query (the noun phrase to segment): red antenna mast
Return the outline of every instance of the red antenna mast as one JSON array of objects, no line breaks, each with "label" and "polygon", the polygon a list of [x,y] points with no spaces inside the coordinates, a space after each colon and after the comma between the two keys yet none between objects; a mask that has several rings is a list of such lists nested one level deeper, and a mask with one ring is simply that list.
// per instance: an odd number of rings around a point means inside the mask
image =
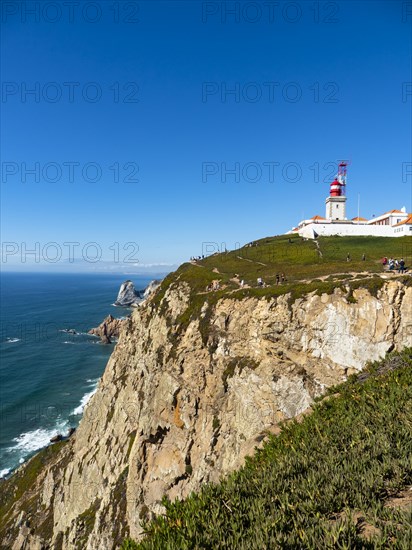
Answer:
[{"label": "red antenna mast", "polygon": [[346,188],[347,170],[347,166],[351,163],[347,160],[340,160],[342,161],[338,161],[338,171],[336,179],[340,183],[341,187],[341,194],[346,197]]}]

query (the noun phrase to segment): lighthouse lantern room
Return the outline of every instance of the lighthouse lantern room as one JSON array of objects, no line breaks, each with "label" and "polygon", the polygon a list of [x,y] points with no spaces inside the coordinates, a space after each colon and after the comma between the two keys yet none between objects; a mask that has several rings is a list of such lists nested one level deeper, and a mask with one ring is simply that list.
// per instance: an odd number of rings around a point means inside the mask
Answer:
[{"label": "lighthouse lantern room", "polygon": [[330,194],[326,201],[326,218],[332,221],[339,221],[346,220],[346,185],[347,163],[346,161],[341,161],[338,165],[338,172],[334,180],[330,186]]}]

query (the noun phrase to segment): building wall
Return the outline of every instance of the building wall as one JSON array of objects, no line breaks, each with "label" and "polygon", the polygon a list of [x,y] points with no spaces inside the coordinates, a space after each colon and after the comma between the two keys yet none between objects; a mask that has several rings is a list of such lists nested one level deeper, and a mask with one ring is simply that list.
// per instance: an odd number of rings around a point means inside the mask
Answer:
[{"label": "building wall", "polygon": [[[331,236],[335,235],[346,236],[370,236],[399,237],[407,235],[412,235],[412,231],[408,228],[412,228],[412,226],[408,225],[401,226],[398,228],[382,225],[352,224],[329,224],[313,223],[306,226],[306,228],[311,229],[321,236]],[[394,232],[397,229],[403,229],[400,231]]]},{"label": "building wall", "polygon": [[394,235],[392,236],[403,236],[408,235],[412,236],[412,225],[405,224],[398,227],[393,227]]},{"label": "building wall", "polygon": [[399,223],[404,220],[408,217],[408,215],[405,211],[405,213],[401,212],[402,213],[398,213],[390,214],[386,216],[383,215],[368,221],[367,223],[373,225],[388,225],[393,226],[398,223]]},{"label": "building wall", "polygon": [[326,200],[326,218],[333,220],[346,220],[346,197],[328,197]]}]

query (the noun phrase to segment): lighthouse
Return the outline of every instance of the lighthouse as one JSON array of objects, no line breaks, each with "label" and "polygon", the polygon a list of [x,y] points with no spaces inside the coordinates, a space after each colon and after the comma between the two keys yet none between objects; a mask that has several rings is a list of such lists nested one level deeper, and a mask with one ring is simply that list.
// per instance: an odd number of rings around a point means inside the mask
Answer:
[{"label": "lighthouse", "polygon": [[333,221],[339,221],[346,220],[346,185],[347,163],[346,161],[341,161],[338,166],[338,172],[334,180],[330,186],[330,193],[326,200],[326,219]]},{"label": "lighthouse", "polygon": [[369,220],[359,216],[359,198],[358,202],[358,216],[348,220],[346,216],[346,188],[347,168],[350,162],[342,160],[337,162],[338,167],[336,176],[330,185],[329,195],[326,199],[326,217],[315,215],[310,218],[301,220],[298,225],[290,230],[286,234],[297,234],[305,239],[316,239],[320,236],[362,236],[385,237],[401,237],[408,236],[412,239],[412,213],[407,213],[405,206],[401,210],[393,209],[386,212]]}]

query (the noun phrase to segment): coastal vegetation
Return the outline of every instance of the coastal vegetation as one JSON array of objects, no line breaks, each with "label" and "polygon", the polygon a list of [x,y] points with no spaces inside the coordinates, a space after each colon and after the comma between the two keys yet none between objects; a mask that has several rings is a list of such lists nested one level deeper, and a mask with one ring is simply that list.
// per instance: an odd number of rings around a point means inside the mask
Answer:
[{"label": "coastal vegetation", "polygon": [[[50,515],[43,514],[41,496],[36,490],[36,484],[38,480],[38,476],[48,468],[57,468],[61,469],[66,467],[71,455],[68,453],[62,461],[60,456],[61,452],[68,442],[66,439],[55,443],[34,454],[24,466],[16,470],[13,475],[8,479],[0,482],[0,540],[5,534],[4,530],[10,515],[13,511],[13,506],[21,499],[25,501],[22,507],[22,513],[29,515],[37,515],[41,520],[39,524],[39,534],[46,537],[52,532],[53,526]],[[19,525],[15,525],[13,529],[13,533],[17,534]]]},{"label": "coastal vegetation", "polygon": [[[412,285],[412,237],[397,238],[356,236],[346,237],[321,237],[316,240],[305,240],[298,236],[281,235],[255,241],[233,251],[214,254],[204,258],[182,264],[177,270],[166,277],[152,300],[152,305],[162,313],[167,311],[167,300],[163,300],[168,289],[185,281],[190,289],[190,304],[176,321],[176,336],[185,329],[191,320],[200,317],[200,312],[206,300],[209,305],[209,315],[213,306],[222,298],[241,300],[252,297],[270,299],[289,294],[289,304],[311,292],[331,294],[339,287],[348,302],[356,302],[352,292],[359,288],[366,288],[375,298],[388,277],[397,278],[406,285]],[[407,275],[385,271],[382,262],[383,257],[404,258],[408,269]],[[277,277],[283,273],[286,281],[277,285]],[[264,286],[257,285],[257,278],[263,279]],[[216,283],[215,290],[210,290],[212,283]]]},{"label": "coastal vegetation", "polygon": [[[310,280],[331,274],[354,273],[382,273],[382,257],[406,258],[410,264],[412,257],[412,238],[408,237],[398,238],[353,236],[349,237],[321,237],[316,240],[305,240],[297,236],[282,235],[258,240],[233,251],[210,256],[197,263],[203,267],[211,270],[215,269],[224,277],[232,277],[236,274],[248,284],[255,286],[257,277],[262,277],[266,283],[271,284],[276,282],[276,273],[284,273],[289,283],[304,280]],[[365,253],[365,260],[361,259]],[[346,261],[349,254],[350,260]]]},{"label": "coastal vegetation", "polygon": [[261,277],[273,290],[276,285],[276,274],[285,273],[286,284],[278,286],[286,287],[297,283],[328,280],[329,281],[351,279],[355,273],[362,277],[383,273],[382,257],[404,258],[408,267],[412,269],[412,237],[397,238],[379,237],[321,237],[316,240],[305,240],[297,236],[282,235],[258,240],[231,251],[214,254],[190,263],[185,263],[163,280],[160,291],[157,292],[154,303],[160,303],[167,288],[178,281],[188,281],[193,291],[202,292],[214,280],[218,280],[226,292],[239,289],[239,284],[242,279],[251,292],[263,290],[256,288],[257,278]]},{"label": "coastal vegetation", "polygon": [[311,414],[283,423],[279,435],[269,435],[263,448],[246,461],[245,467],[214,484],[206,485],[197,493],[182,501],[171,502],[163,498],[166,513],[145,524],[146,538],[138,544],[128,539],[123,542],[122,550],[186,549],[197,548],[257,549],[264,548],[322,548],[359,549],[386,548],[408,550],[412,539],[412,348],[399,353],[390,353],[384,360],[371,364],[361,374],[351,376],[345,383],[330,389],[325,397],[313,405]]}]

